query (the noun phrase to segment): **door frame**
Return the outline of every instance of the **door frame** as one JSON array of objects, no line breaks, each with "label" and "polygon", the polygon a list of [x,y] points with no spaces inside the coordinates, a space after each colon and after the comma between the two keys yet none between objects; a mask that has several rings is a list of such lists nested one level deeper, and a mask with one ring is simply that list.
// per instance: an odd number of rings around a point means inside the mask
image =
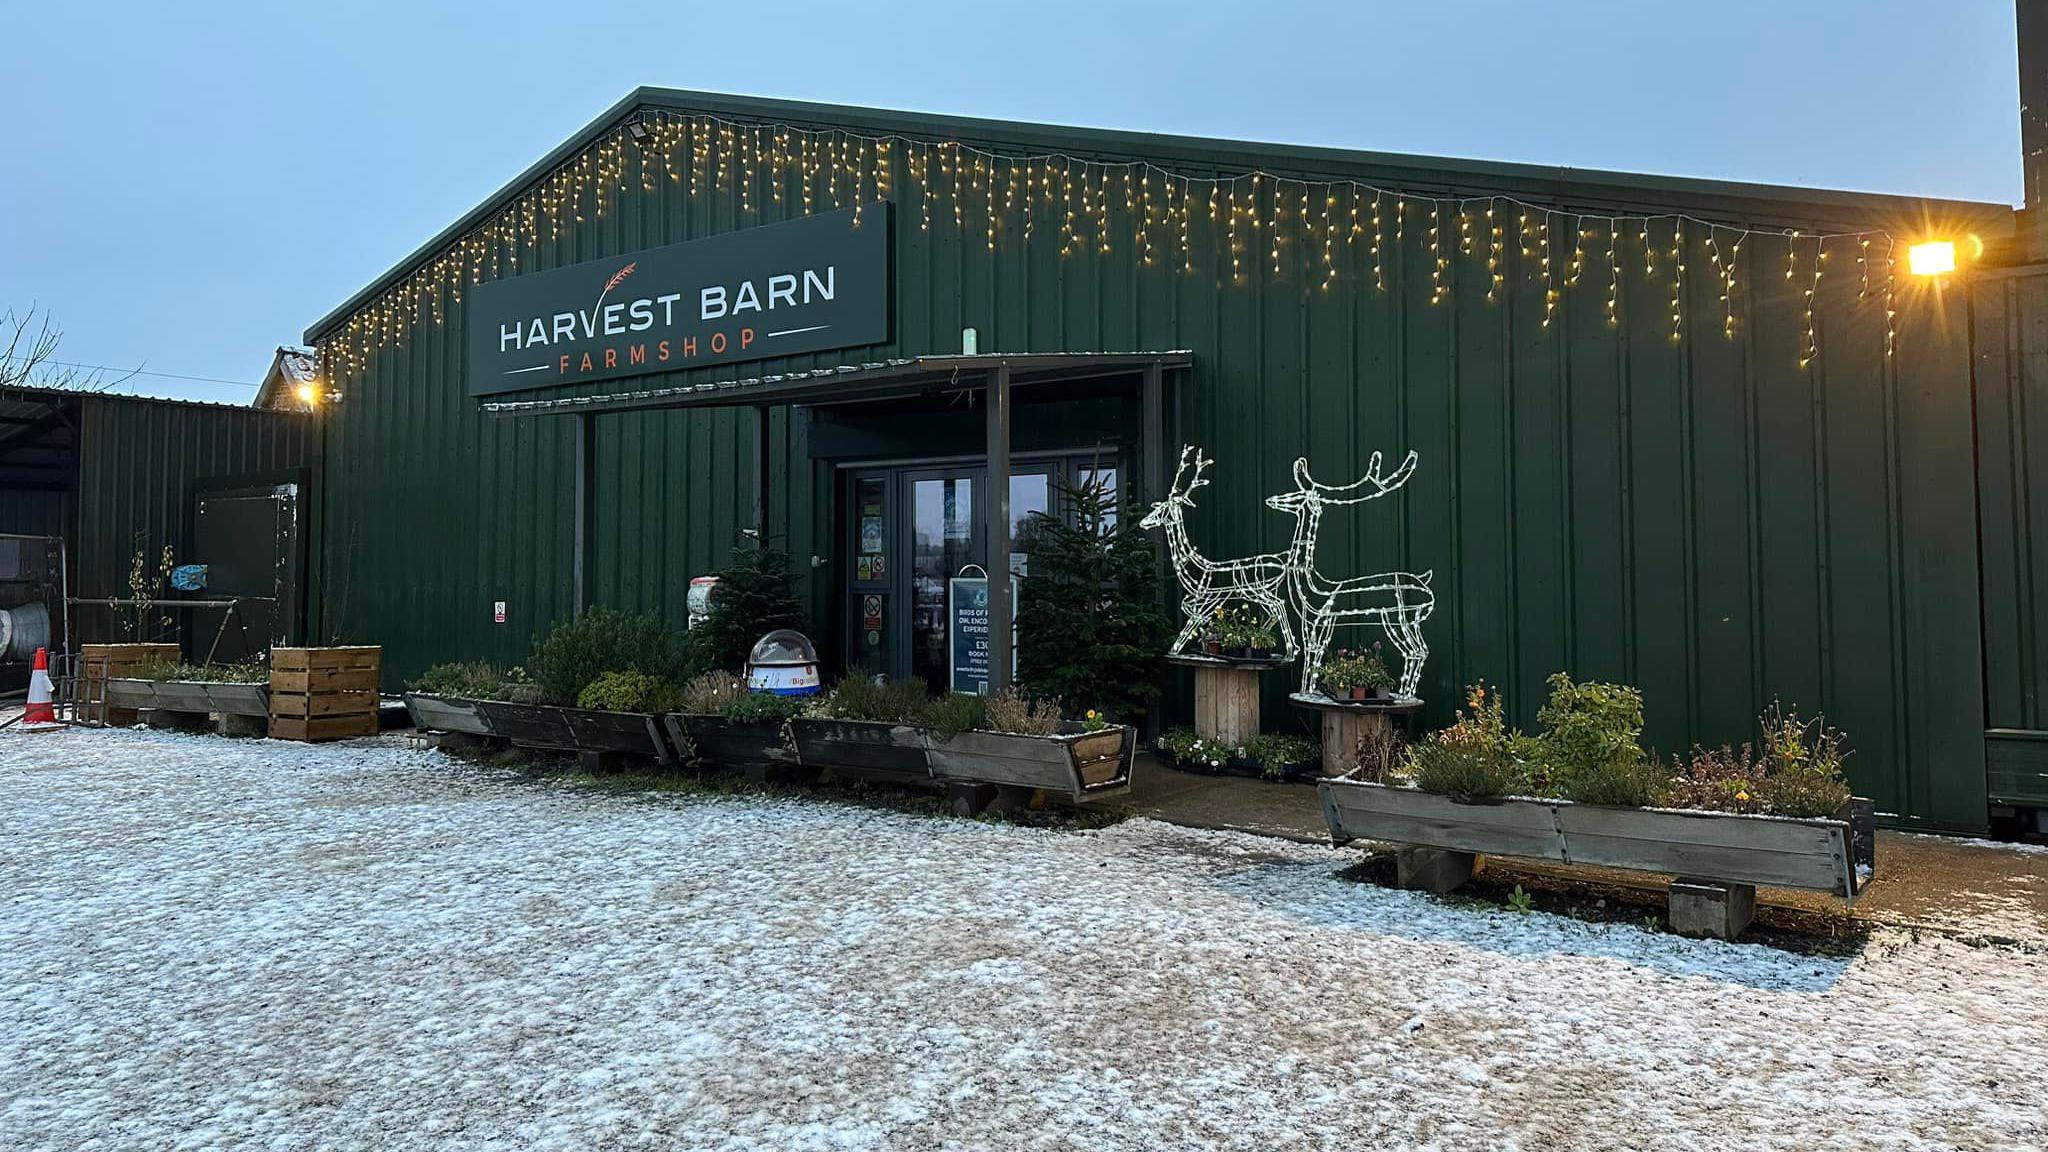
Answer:
[{"label": "door frame", "polygon": [[[922,479],[969,478],[974,481],[971,538],[984,553],[988,545],[982,528],[988,492],[985,454],[897,457],[834,461],[834,506],[845,510],[844,521],[833,525],[831,568],[837,574],[829,598],[831,632],[841,647],[837,663],[842,673],[851,668],[859,649],[851,600],[858,591],[879,591],[887,594],[891,617],[885,620],[889,656],[883,671],[894,680],[911,675],[912,603],[911,525],[914,518],[914,482]],[[1103,466],[1115,470],[1117,494],[1130,492],[1127,445],[1106,443],[1076,448],[1044,449],[1017,453],[1012,460],[1011,477],[1038,472],[1045,463],[1052,478],[1047,501],[1051,514],[1066,516],[1058,486],[1075,482],[1082,470]],[[891,570],[887,582],[864,587],[854,581],[860,525],[856,484],[862,480],[880,478],[884,485],[883,500],[890,519],[885,524],[883,551]]]}]

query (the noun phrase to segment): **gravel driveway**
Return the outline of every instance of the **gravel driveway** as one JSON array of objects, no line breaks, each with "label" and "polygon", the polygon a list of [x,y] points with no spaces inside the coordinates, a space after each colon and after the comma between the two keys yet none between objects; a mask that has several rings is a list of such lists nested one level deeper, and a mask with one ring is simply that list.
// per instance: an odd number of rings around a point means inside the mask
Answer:
[{"label": "gravel driveway", "polygon": [[943,1149],[1814,1148],[2048,1147],[2048,956],[1884,934],[1854,959],[1829,959],[1449,903],[1336,879],[1351,853],[1139,820],[1087,833],[898,815],[821,800],[626,796],[518,781],[384,741],[322,747],[148,733],[0,734],[0,1146],[9,1149]]}]

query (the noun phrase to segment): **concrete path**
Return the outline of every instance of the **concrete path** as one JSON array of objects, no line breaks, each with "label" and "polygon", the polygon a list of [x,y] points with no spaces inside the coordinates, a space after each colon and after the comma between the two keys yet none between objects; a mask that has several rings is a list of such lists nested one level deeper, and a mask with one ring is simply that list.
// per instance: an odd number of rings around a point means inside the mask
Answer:
[{"label": "concrete path", "polygon": [[[1836,918],[1846,914],[1862,921],[2048,946],[2048,847],[1888,831],[1879,830],[1876,877],[1856,902],[1845,909],[1840,900],[1812,892],[1764,889],[1759,892],[1759,921],[1791,925],[1806,917]],[[1328,832],[1313,783],[1287,784],[1233,776],[1205,776],[1179,771],[1150,756],[1140,756],[1129,804],[1139,814],[1190,827],[1247,831],[1307,842],[1327,842]],[[1591,885],[1639,894],[1645,901],[1659,903],[1668,878],[1609,869],[1566,866],[1534,861],[1494,859],[1488,869],[1537,882]]]}]

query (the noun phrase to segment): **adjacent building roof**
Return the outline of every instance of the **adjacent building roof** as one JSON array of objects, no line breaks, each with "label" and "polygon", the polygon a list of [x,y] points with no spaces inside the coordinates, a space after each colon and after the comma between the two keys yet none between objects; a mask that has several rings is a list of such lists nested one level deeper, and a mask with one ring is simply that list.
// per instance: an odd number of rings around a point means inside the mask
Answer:
[{"label": "adjacent building roof", "polygon": [[299,386],[316,383],[318,374],[316,355],[312,349],[284,346],[276,348],[272,363],[252,403],[253,407],[293,411],[311,411],[312,405],[300,396]]}]

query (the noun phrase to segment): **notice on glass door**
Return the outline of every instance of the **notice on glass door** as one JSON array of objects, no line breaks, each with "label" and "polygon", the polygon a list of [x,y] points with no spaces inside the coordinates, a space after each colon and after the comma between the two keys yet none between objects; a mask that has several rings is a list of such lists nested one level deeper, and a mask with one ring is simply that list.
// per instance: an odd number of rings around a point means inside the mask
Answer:
[{"label": "notice on glass door", "polygon": [[[949,685],[952,692],[987,694],[990,676],[988,582],[985,577],[954,577],[949,582],[948,648],[949,652]],[[1015,614],[1018,601],[1018,582],[1013,576],[1011,580],[1012,680],[1016,669]]]}]

